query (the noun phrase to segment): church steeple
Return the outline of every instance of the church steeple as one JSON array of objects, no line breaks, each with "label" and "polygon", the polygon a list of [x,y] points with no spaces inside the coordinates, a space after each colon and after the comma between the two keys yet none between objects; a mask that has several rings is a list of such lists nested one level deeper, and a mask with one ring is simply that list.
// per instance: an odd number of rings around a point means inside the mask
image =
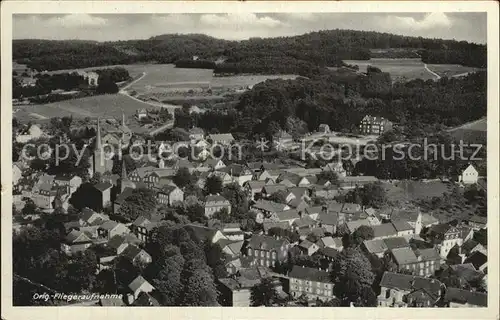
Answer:
[{"label": "church steeple", "polygon": [[127,178],[127,174],[125,161],[123,159],[122,164],[122,173],[121,178],[122,180],[126,180]]},{"label": "church steeple", "polygon": [[97,150],[101,150],[102,147],[101,142],[100,124],[100,119],[98,116],[97,124],[96,141],[96,148]]}]

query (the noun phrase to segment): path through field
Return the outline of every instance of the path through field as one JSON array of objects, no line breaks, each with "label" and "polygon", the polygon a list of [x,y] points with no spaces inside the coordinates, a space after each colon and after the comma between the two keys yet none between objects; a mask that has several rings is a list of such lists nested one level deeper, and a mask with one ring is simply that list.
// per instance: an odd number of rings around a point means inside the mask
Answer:
[{"label": "path through field", "polygon": [[440,76],[439,75],[428,68],[427,64],[424,64],[424,68],[430,73],[434,75],[436,78],[436,80],[438,80],[442,77]]},{"label": "path through field", "polygon": [[128,84],[122,88],[119,92],[119,94],[121,94],[129,98],[141,103],[149,105],[155,107],[159,107],[168,109],[171,113],[173,113],[175,109],[180,108],[180,106],[173,105],[160,103],[158,102],[144,101],[130,95],[130,93],[125,90],[145,77],[148,74],[144,71],[141,76]]}]

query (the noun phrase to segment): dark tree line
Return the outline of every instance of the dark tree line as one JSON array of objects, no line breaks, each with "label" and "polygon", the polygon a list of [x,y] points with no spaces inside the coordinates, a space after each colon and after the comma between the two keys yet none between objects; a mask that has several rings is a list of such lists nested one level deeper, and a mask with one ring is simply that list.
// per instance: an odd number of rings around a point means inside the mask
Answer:
[{"label": "dark tree line", "polygon": [[[309,33],[297,36],[260,39],[256,38],[242,41],[226,41],[199,34],[182,35],[174,34],[163,35],[144,40],[119,41],[102,43],[85,41],[13,40],[13,58],[19,63],[26,64],[30,68],[38,70],[55,70],[141,62],[175,63],[180,60],[189,59],[196,54],[202,60],[215,61],[220,57],[226,57],[226,61],[215,68],[222,72],[259,72],[267,66],[266,73],[278,69],[283,73],[291,70],[305,68],[309,62],[314,66],[341,66],[343,60],[368,60],[372,55],[370,49],[379,48],[383,49],[392,48],[412,49],[419,52],[426,63],[459,63],[469,66],[486,67],[486,46],[460,41],[401,36],[385,33],[336,29]],[[281,69],[289,64],[293,67],[286,70]],[[273,62],[279,62],[280,68],[276,67]]]}]

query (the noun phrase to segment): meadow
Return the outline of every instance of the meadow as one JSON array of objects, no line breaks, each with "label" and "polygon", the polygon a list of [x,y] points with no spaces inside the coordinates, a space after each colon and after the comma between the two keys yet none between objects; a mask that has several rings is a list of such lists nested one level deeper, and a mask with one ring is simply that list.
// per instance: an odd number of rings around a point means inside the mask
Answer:
[{"label": "meadow", "polygon": [[410,80],[419,78],[425,80],[433,80],[437,78],[434,75],[425,69],[425,64],[419,59],[391,59],[375,58],[368,60],[344,60],[345,63],[352,65],[359,65],[359,72],[366,72],[369,65],[379,68],[381,71],[390,73],[393,81],[402,80]]},{"label": "meadow", "polygon": [[88,117],[92,118],[99,117],[111,117],[121,119],[122,112],[127,116],[133,116],[137,110],[142,108],[149,109],[154,107],[121,94],[109,94],[62,101],[43,105],[32,105],[15,107],[13,116],[22,120],[34,120],[55,117],[72,116],[76,118],[81,118]]},{"label": "meadow", "polygon": [[442,77],[454,77],[458,76],[465,75],[470,72],[474,72],[480,70],[480,69],[472,67],[466,67],[461,65],[443,64],[427,64],[428,68]]}]

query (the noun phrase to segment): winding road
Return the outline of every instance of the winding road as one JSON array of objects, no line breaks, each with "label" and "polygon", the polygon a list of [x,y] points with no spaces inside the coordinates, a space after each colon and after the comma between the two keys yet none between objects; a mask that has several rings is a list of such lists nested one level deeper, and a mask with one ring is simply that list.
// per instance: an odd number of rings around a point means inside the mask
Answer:
[{"label": "winding road", "polygon": [[428,68],[427,64],[424,64],[424,68],[430,73],[436,77],[436,81],[437,80],[441,79],[441,75],[440,77],[439,75]]}]

